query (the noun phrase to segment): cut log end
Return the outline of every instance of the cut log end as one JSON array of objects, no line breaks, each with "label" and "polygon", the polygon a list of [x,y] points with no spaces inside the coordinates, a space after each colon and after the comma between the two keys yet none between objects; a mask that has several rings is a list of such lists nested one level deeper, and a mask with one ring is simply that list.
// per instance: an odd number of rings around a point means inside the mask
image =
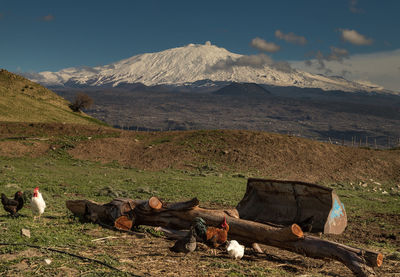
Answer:
[{"label": "cut log end", "polygon": [[114,223],[114,227],[120,230],[124,230],[126,231],[131,229],[133,224],[133,221],[126,216],[120,216],[120,217],[116,219]]},{"label": "cut log end", "polygon": [[291,230],[293,234],[299,238],[300,238],[304,237],[304,234],[300,226],[296,224],[292,224],[291,226]]},{"label": "cut log end", "polygon": [[381,267],[381,266],[383,263],[383,254],[381,253],[380,252],[377,256],[377,262],[376,260],[377,267]]},{"label": "cut log end", "polygon": [[150,198],[148,202],[149,206],[153,209],[158,210],[162,208],[162,202],[156,197],[154,196]]}]

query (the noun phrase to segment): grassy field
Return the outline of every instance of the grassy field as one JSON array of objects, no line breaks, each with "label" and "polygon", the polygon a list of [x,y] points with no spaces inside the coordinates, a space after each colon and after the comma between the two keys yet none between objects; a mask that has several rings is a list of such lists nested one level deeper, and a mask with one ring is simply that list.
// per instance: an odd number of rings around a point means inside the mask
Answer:
[{"label": "grassy field", "polygon": [[[264,245],[265,254],[256,254],[249,248],[241,261],[232,261],[222,249],[215,256],[204,246],[187,256],[173,253],[168,250],[174,243],[150,226],[135,226],[136,235],[118,232],[91,223],[81,222],[66,210],[65,201],[73,199],[88,199],[105,203],[116,197],[147,199],[154,195],[166,201],[179,201],[197,197],[202,207],[212,208],[233,207],[242,199],[246,189],[246,177],[257,177],[287,179],[315,182],[335,188],[346,208],[348,215],[348,229],[340,236],[322,236],[334,241],[383,252],[386,257],[384,264],[377,272],[379,276],[400,276],[400,170],[400,150],[378,151],[337,146],[289,136],[251,131],[226,130],[173,132],[126,132],[102,126],[100,122],[82,113],[73,113],[68,107],[68,102],[52,92],[17,75],[0,70],[0,168],[0,191],[10,197],[18,190],[23,191],[28,201],[34,187],[39,186],[48,206],[40,221],[34,221],[27,201],[18,218],[11,218],[0,207],[0,276],[194,276],[351,276],[351,272],[339,262],[316,260]],[[22,229],[30,230],[30,237],[21,234]]]},{"label": "grassy field", "polygon": [[[234,207],[243,196],[246,188],[246,172],[223,171],[211,164],[201,163],[193,166],[191,170],[166,169],[157,171],[151,171],[122,166],[116,161],[105,164],[71,158],[65,147],[38,157],[0,157],[0,190],[10,196],[20,189],[29,195],[35,186],[39,186],[47,203],[47,208],[41,220],[34,222],[28,205],[21,211],[21,217],[15,219],[8,217],[3,210],[0,217],[0,242],[4,244],[29,244],[37,246],[48,247],[101,261],[120,270],[114,270],[92,261],[82,260],[65,254],[23,246],[4,245],[0,247],[0,274],[6,276],[26,276],[37,275],[60,276],[91,276],[104,275],[127,276],[132,273],[142,276],[162,275],[187,276],[194,271],[195,275],[216,276],[293,276],[304,274],[308,276],[342,276],[351,275],[350,271],[337,262],[318,261],[270,247],[267,256],[254,255],[248,248],[245,258],[239,261],[234,261],[221,251],[216,257],[206,250],[199,250],[188,256],[173,254],[167,249],[174,243],[161,237],[160,233],[149,227],[138,227],[137,231],[143,233],[145,237],[129,235],[106,229],[94,224],[81,222],[70,214],[65,207],[65,201],[69,199],[89,199],[105,203],[116,197],[123,197],[146,199],[153,195],[168,201],[185,200],[198,196],[202,207]],[[392,276],[399,264],[399,224],[400,204],[397,184],[391,183],[378,184],[371,182],[364,184],[325,184],[335,188],[346,208],[349,219],[349,226],[345,233],[338,237],[330,236],[329,239],[353,245],[381,251],[389,257],[378,273],[382,276]],[[66,146],[74,137],[64,137],[59,143]],[[31,234],[30,238],[21,235],[21,228],[29,229]],[[52,261],[50,265],[45,263],[45,258]],[[92,240],[106,237],[111,238],[94,241]]]},{"label": "grassy field", "polygon": [[[72,253],[81,253],[88,254],[98,247],[98,243],[90,241],[94,238],[120,234],[89,223],[83,224],[69,214],[65,206],[65,199],[91,199],[102,202],[106,202],[117,196],[146,199],[153,195],[157,195],[166,200],[184,200],[197,196],[201,202],[211,205],[233,205],[239,201],[244,193],[245,187],[245,180],[214,172],[201,170],[191,173],[173,170],[168,170],[161,172],[153,172],[121,167],[116,163],[105,164],[86,162],[70,158],[64,153],[59,153],[38,158],[0,158],[0,190],[10,196],[17,190],[21,190],[30,193],[35,186],[39,186],[47,203],[47,208],[43,218],[39,221],[33,221],[29,207],[25,207],[21,212],[22,217],[15,219],[9,218],[3,210],[1,217],[0,225],[1,243],[23,243],[68,250]],[[71,256],[43,251],[37,251],[24,247],[9,246],[0,248],[0,274],[11,275],[24,272],[24,275],[43,274],[56,274],[64,267],[73,268],[72,272],[96,271],[96,274],[110,271],[108,268],[91,263],[81,263]],[[95,258],[117,267],[121,266],[121,262],[116,258],[114,254],[107,251],[95,254]],[[30,239],[20,235],[22,228],[30,229],[31,235]],[[49,265],[43,266],[44,258],[50,258],[53,262]],[[110,246],[114,245],[114,241],[106,243]]]}]

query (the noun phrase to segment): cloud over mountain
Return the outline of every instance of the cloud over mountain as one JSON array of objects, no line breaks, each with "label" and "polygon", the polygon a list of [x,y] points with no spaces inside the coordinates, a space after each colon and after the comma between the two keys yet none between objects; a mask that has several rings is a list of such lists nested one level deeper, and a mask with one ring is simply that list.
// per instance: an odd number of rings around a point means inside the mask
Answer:
[{"label": "cloud over mountain", "polygon": [[[332,46],[329,48],[331,49],[330,53],[326,54],[323,54],[322,51],[318,50],[317,52],[313,52],[308,55],[313,56],[314,56],[315,60],[316,61],[318,65],[318,69],[323,70],[325,70],[325,73],[328,74],[332,72],[330,69],[326,68],[325,63],[327,61],[336,61],[341,63],[345,59],[349,57],[349,51],[345,49]],[[313,65],[313,61],[309,60],[305,60],[307,61],[304,61],[305,65],[310,67]]]},{"label": "cloud over mountain", "polygon": [[211,71],[224,70],[230,70],[232,67],[237,66],[246,66],[254,68],[261,68],[272,63],[272,59],[267,55],[263,54],[260,54],[256,55],[245,55],[235,59],[229,56],[225,59],[218,60],[214,65],[209,68]]},{"label": "cloud over mountain", "polygon": [[276,44],[273,42],[268,42],[258,37],[256,37],[251,41],[250,45],[254,48],[264,52],[269,52],[271,53],[276,52],[280,50],[280,46]]},{"label": "cloud over mountain", "polygon": [[[294,68],[307,71],[316,74],[321,73],[321,70],[328,70],[331,75],[344,76],[350,80],[361,80],[377,84],[394,91],[400,92],[399,66],[400,64],[400,49],[396,50],[366,54],[361,54],[349,55],[340,62],[334,59],[328,60],[323,58],[323,68],[321,68],[318,59],[316,58],[307,62],[301,61],[291,62],[291,64]],[[370,66],[372,63],[374,66]]]}]

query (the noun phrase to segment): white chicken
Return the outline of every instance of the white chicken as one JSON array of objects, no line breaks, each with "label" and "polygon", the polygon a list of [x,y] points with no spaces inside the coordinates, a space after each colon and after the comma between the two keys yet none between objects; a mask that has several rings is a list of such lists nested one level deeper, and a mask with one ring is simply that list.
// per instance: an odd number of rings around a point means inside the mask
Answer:
[{"label": "white chicken", "polygon": [[41,193],[39,191],[39,187],[36,187],[34,190],[33,195],[31,199],[31,208],[34,215],[34,218],[35,220],[37,215],[39,219],[40,220],[41,213],[42,214],[43,214],[46,207],[46,204],[43,198]]},{"label": "white chicken", "polygon": [[244,246],[239,244],[236,240],[230,240],[232,241],[228,241],[227,246],[227,248],[226,248],[229,255],[230,256],[233,258],[237,259],[241,259],[243,257],[245,248]]}]

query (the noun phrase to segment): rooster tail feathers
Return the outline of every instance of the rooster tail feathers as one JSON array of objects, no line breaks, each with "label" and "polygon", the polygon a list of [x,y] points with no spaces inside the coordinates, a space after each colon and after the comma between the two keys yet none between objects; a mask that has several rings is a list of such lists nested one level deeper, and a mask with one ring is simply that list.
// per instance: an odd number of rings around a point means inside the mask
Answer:
[{"label": "rooster tail feathers", "polygon": [[200,217],[196,217],[193,219],[193,223],[197,223],[201,224],[206,225],[206,223],[204,219]]},{"label": "rooster tail feathers", "polygon": [[207,239],[206,230],[207,232],[207,226],[205,220],[200,217],[196,217],[192,222],[192,226],[194,230],[196,237],[200,239],[201,240],[206,241]]}]

